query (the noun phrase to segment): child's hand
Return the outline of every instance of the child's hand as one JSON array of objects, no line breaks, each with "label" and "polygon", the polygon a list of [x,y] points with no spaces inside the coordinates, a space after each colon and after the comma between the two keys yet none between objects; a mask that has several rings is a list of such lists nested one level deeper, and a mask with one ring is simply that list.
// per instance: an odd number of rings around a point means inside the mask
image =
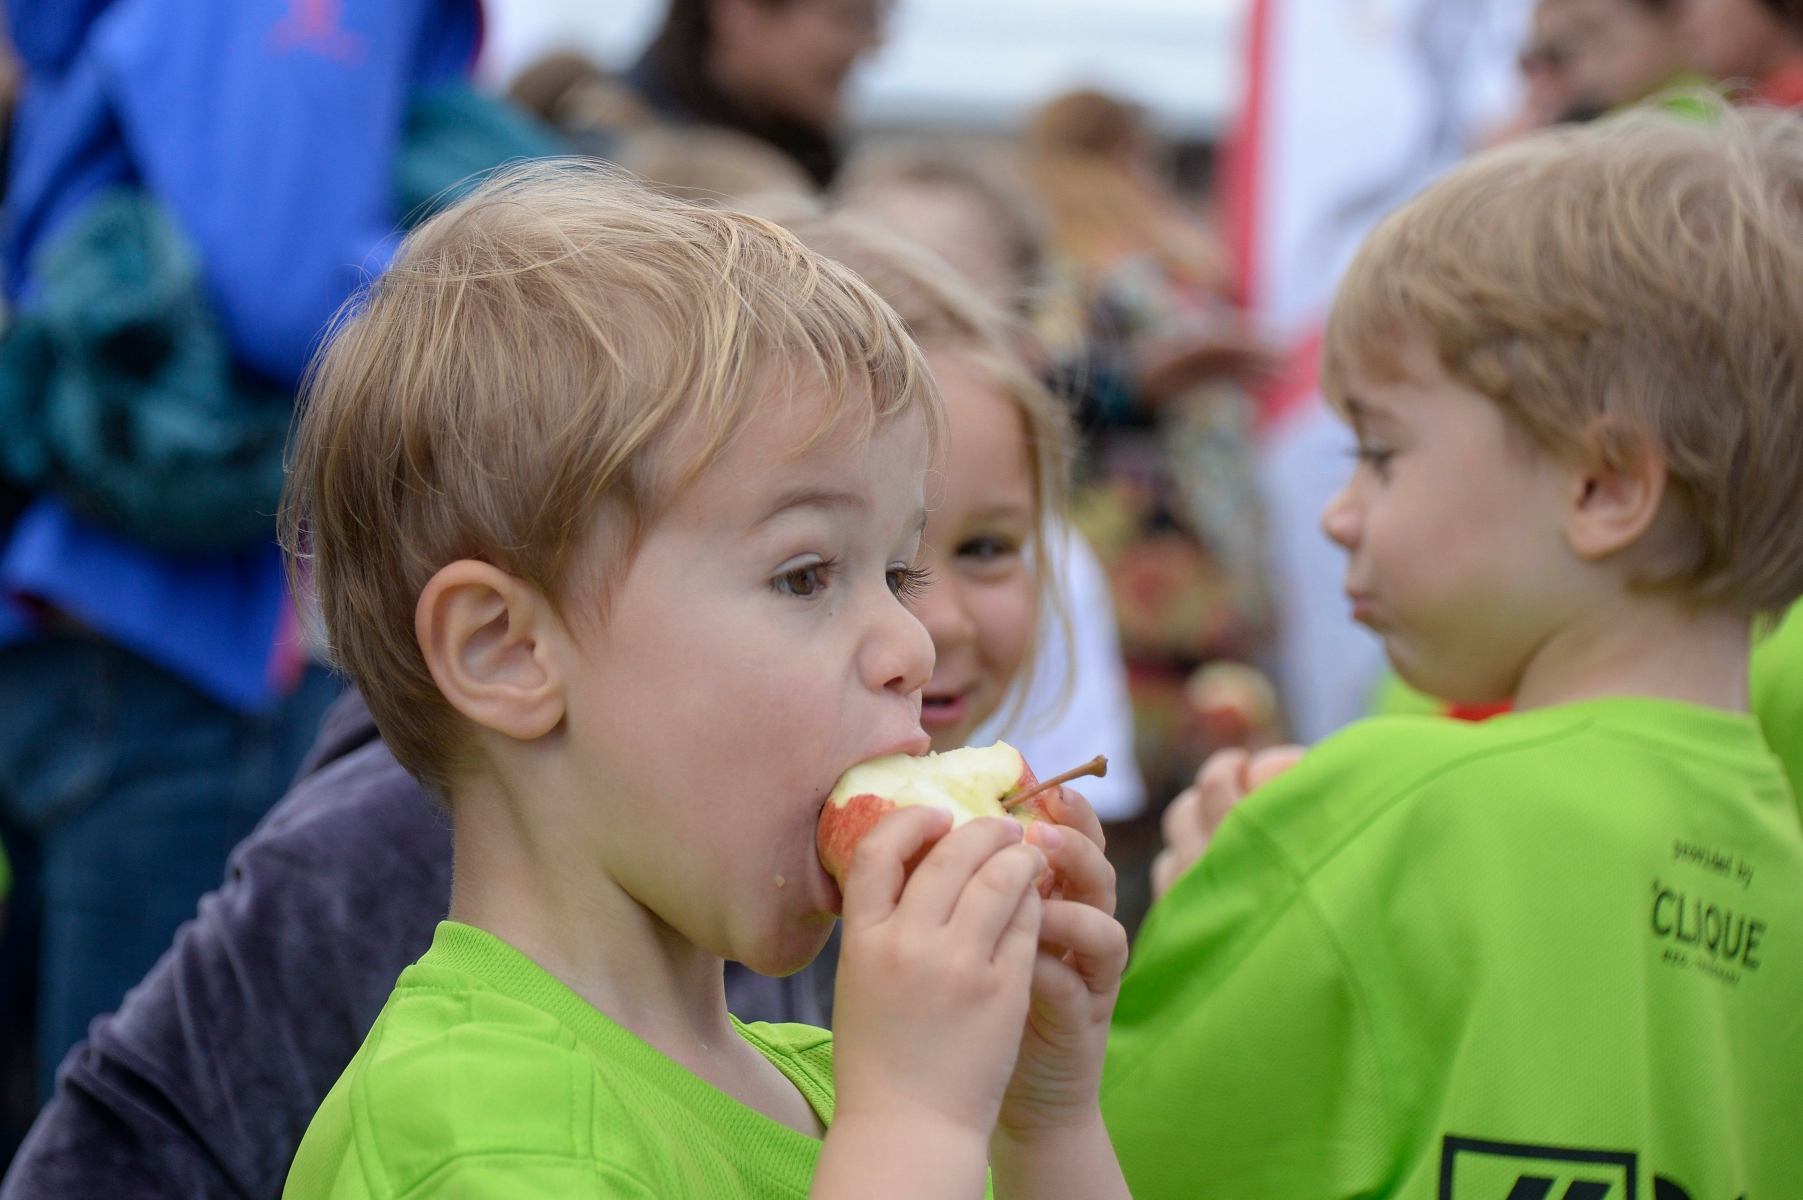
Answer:
[{"label": "child's hand", "polygon": [[1021,1037],[1019,1056],[1005,1094],[990,1150],[998,1195],[1126,1195],[1101,1119],[1098,1094],[1109,1023],[1129,951],[1125,931],[1115,918],[1116,874],[1103,853],[1104,838],[1099,821],[1083,796],[1067,787],[1048,794],[1046,808],[1053,821],[1029,825],[1028,840],[1044,850],[1055,884],[1041,920],[1039,950],[1033,974],[1032,1001]]},{"label": "child's hand", "polygon": [[1286,745],[1250,754],[1242,749],[1225,749],[1211,756],[1197,774],[1195,784],[1178,795],[1166,811],[1161,823],[1166,847],[1153,862],[1151,882],[1155,902],[1203,855],[1224,817],[1243,797],[1296,764],[1305,752],[1304,746]]},{"label": "child's hand", "polygon": [[[885,817],[859,844],[847,875],[835,1011],[836,1112],[816,1174],[814,1194],[981,1195],[988,1143],[1019,1050],[1038,953],[1043,904],[1035,883],[1047,868],[1046,854],[1023,841],[1022,827],[1012,820],[980,819],[947,834],[950,815],[933,807],[909,807]],[[938,839],[910,876],[906,865]]]}]

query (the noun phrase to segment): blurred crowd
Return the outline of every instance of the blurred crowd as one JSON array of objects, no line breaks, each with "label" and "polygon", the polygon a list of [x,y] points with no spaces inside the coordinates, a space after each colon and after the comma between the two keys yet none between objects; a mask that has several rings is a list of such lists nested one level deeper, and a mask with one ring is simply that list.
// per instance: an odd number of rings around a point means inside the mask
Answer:
[{"label": "blurred crowd", "polygon": [[[1015,136],[850,131],[845,111],[849,73],[882,43],[891,0],[675,0],[649,47],[622,71],[565,52],[543,59],[494,98],[467,83],[480,25],[468,0],[406,0],[366,28],[342,22],[355,5],[295,0],[253,35],[224,13],[239,0],[124,5],[77,0],[9,0],[12,51],[0,64],[7,141],[4,258],[7,300],[21,314],[0,345],[0,829],[12,875],[0,961],[0,1052],[11,1086],[1,1095],[14,1145],[71,1048],[150,968],[301,765],[338,686],[310,653],[272,541],[288,407],[316,339],[398,232],[445,203],[466,178],[512,158],[575,153],[609,160],[682,198],[776,212],[791,205],[850,210],[933,252],[1012,316],[1022,353],[1069,404],[1081,431],[1067,539],[1041,550],[1062,560],[1048,670],[975,741],[1001,736],[1062,765],[1102,750],[1118,764],[1088,795],[1111,822],[1126,920],[1142,910],[1156,814],[1218,747],[1275,745],[1287,732],[1271,666],[1282,585],[1268,573],[1257,469],[1262,400],[1281,358],[1244,319],[1213,201],[1213,146],[1170,142],[1132,98],[1083,89],[1043,102]],[[1524,107],[1496,141],[1644,102],[1685,107],[1689,88],[1723,86],[1748,102],[1803,106],[1803,0],[1540,0],[1521,59]],[[324,106],[303,104],[318,72],[350,62],[372,79]],[[285,75],[248,72],[233,57],[279,44],[296,50]],[[239,148],[273,135],[280,151],[246,166]]]}]

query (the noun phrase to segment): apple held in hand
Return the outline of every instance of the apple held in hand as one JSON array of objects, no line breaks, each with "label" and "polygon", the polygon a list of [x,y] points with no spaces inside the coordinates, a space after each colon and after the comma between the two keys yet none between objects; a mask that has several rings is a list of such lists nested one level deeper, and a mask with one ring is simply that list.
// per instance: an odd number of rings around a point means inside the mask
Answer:
[{"label": "apple held in hand", "polygon": [[1104,773],[1107,763],[1103,757],[1041,785],[1018,751],[1003,741],[986,748],[969,747],[921,756],[889,755],[853,767],[842,776],[827,799],[817,827],[817,847],[822,866],[841,886],[858,842],[888,813],[908,805],[933,805],[950,811],[954,827],[983,816],[1011,816],[1025,824],[1048,817],[1043,798],[1046,792],[1079,775]]}]

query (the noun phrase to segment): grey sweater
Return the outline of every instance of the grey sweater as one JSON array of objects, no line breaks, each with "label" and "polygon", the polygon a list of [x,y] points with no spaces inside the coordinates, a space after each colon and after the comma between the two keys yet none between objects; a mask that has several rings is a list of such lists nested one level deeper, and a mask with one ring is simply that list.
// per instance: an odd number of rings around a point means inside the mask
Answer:
[{"label": "grey sweater", "polygon": [[[55,1097],[40,1114],[0,1188],[0,1200],[89,1197],[278,1198],[294,1152],[317,1106],[361,1044],[402,969],[424,953],[449,904],[452,852],[449,823],[380,741],[366,709],[354,693],[331,711],[294,787],[231,856],[224,886],[206,896],[157,965],[112,1014],[98,1019],[61,1066]],[[731,1009],[745,1020],[820,1022],[809,973],[774,981],[729,963],[727,985]]]}]

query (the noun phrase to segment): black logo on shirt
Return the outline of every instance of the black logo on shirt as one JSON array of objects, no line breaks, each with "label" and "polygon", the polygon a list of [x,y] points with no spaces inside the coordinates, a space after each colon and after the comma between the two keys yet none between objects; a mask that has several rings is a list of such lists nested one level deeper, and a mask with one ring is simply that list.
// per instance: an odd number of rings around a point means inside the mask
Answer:
[{"label": "black logo on shirt", "polygon": [[1498,1142],[1447,1135],[1443,1142],[1438,1200],[1637,1200],[1637,1157],[1632,1152]]},{"label": "black logo on shirt", "polygon": [[1677,967],[1691,966],[1725,983],[1738,984],[1742,972],[1756,972],[1762,963],[1762,945],[1769,927],[1766,920],[1686,889],[1653,880],[1649,927],[1656,938],[1669,941],[1663,957],[1666,964]]}]

